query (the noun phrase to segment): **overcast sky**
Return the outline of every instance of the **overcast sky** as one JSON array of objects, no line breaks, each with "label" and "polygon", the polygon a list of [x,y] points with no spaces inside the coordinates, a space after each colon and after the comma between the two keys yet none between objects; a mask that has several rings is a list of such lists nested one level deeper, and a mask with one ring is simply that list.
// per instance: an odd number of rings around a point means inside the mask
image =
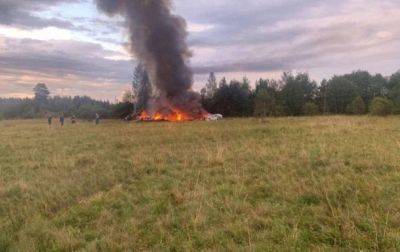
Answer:
[{"label": "overcast sky", "polygon": [[[184,17],[188,23],[189,36],[188,41],[194,55],[191,64],[196,74],[194,87],[197,91],[204,84],[208,72],[213,71],[217,72],[217,77],[240,78],[245,75],[254,82],[258,78],[278,78],[283,71],[305,71],[318,81],[325,78],[359,69],[374,73],[379,72],[388,75],[400,69],[400,0],[199,0],[175,0],[173,12]],[[64,95],[89,95],[93,97],[113,101],[129,88],[130,79],[135,61],[126,50],[127,37],[121,19],[117,18],[111,19],[98,12],[92,0],[0,0],[0,96],[26,97],[31,95],[33,86],[40,81],[46,83],[53,94]]]}]

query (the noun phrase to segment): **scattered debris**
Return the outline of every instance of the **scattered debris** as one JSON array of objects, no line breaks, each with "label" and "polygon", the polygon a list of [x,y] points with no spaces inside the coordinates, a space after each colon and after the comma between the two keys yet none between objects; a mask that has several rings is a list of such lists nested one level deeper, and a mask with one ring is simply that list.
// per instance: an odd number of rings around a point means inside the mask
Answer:
[{"label": "scattered debris", "polygon": [[219,114],[210,114],[206,116],[205,119],[207,121],[218,121],[223,119],[223,115]]}]

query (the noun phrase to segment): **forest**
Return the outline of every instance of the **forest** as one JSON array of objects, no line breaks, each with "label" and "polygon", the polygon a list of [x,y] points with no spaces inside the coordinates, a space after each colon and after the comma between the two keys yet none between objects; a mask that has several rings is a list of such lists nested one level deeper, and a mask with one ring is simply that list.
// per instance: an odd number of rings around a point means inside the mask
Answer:
[{"label": "forest", "polygon": [[[355,71],[349,74],[332,76],[332,78],[323,80],[319,83],[311,79],[308,73],[297,73],[285,72],[279,80],[261,78],[252,84],[246,76],[241,80],[232,80],[228,82],[226,78],[217,79],[216,74],[210,73],[207,82],[198,94],[205,109],[211,113],[218,113],[228,117],[254,117],[305,116],[342,114],[357,115],[369,114],[383,116],[400,113],[400,70],[388,77],[378,74],[373,75],[366,71]],[[43,83],[37,84],[33,90],[34,98],[0,98],[0,119],[24,119],[39,118],[52,115],[74,116],[81,119],[92,119],[97,112],[103,118],[123,119],[130,115],[139,113],[145,108],[148,101],[153,95],[153,88],[149,78],[143,66],[139,64],[134,71],[132,86],[132,91],[127,91],[119,102],[115,103],[104,101],[95,100],[87,96],[64,97],[51,95],[49,88]]]}]

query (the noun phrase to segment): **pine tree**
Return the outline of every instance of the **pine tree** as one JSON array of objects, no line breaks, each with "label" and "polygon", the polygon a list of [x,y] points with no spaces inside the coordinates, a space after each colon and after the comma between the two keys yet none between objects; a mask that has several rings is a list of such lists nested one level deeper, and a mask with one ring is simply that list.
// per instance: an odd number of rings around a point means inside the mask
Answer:
[{"label": "pine tree", "polygon": [[136,67],[134,71],[132,85],[132,94],[135,106],[134,112],[135,114],[139,111],[145,109],[151,97],[152,93],[152,88],[150,80],[147,72],[144,67],[140,62]]},{"label": "pine tree", "polygon": [[214,73],[212,72],[211,72],[207,81],[206,86],[206,97],[208,98],[212,98],[215,94],[217,90],[217,81]]},{"label": "pine tree", "polygon": [[45,83],[39,83],[33,88],[34,94],[35,112],[36,113],[38,113],[46,108],[48,101],[48,97],[49,99],[50,92]]}]

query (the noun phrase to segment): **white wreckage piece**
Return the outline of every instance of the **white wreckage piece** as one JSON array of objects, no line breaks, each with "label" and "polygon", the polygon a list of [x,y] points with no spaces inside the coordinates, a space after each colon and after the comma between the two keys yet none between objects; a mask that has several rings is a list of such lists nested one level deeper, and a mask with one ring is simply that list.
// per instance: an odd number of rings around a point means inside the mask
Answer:
[{"label": "white wreckage piece", "polygon": [[218,121],[223,119],[223,115],[219,114],[210,114],[206,116],[205,119],[207,121]]}]

